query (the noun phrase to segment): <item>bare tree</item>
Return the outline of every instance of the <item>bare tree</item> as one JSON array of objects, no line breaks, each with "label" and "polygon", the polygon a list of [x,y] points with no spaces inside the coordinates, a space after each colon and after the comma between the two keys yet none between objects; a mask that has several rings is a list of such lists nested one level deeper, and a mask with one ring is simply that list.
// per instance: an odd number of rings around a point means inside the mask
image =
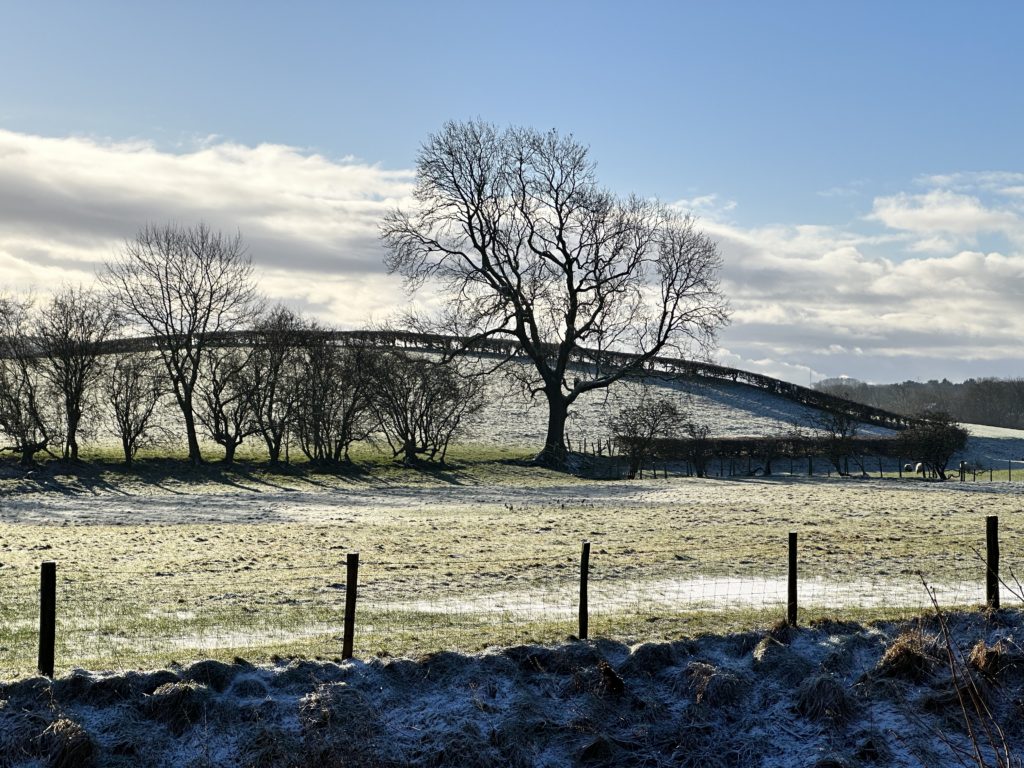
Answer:
[{"label": "bare tree", "polygon": [[707,466],[712,457],[711,427],[706,423],[694,421],[688,421],[684,427],[688,438],[686,444],[685,450],[687,458],[693,468],[694,472],[699,478],[708,477]]},{"label": "bare tree", "polygon": [[256,428],[266,444],[271,464],[277,464],[294,416],[300,386],[298,372],[305,335],[306,325],[300,317],[286,307],[276,306],[258,321],[254,329],[254,336],[250,360],[243,372]]},{"label": "bare tree", "polygon": [[844,475],[848,474],[846,465],[850,456],[855,452],[855,440],[858,430],[859,424],[851,415],[839,412],[821,411],[812,420],[811,426],[819,431],[823,451],[839,475]]},{"label": "bare tree", "polygon": [[184,420],[190,462],[197,463],[203,461],[197,435],[194,407],[194,394],[202,362],[218,333],[235,329],[251,316],[256,297],[252,279],[252,265],[245,253],[240,235],[225,236],[202,223],[193,227],[147,225],[133,240],[127,241],[120,255],[108,264],[104,279],[112,289],[127,316],[152,335],[170,379],[171,388]]},{"label": "bare tree", "polygon": [[641,396],[640,402],[635,405],[623,408],[609,420],[609,426],[622,449],[629,459],[628,478],[633,479],[641,471],[645,462],[652,457],[654,442],[659,437],[672,437],[682,426],[683,415],[676,404],[664,397],[649,397]]},{"label": "bare tree", "polygon": [[117,328],[118,317],[108,296],[81,288],[67,287],[58,291],[42,309],[38,323],[38,332],[42,352],[41,371],[62,401],[65,427],[63,455],[66,459],[77,460],[79,455],[78,435],[89,390],[100,374],[102,345]]},{"label": "bare tree", "polygon": [[948,414],[937,412],[929,412],[918,415],[919,422],[899,433],[897,440],[898,450],[905,456],[913,457],[923,463],[928,471],[942,480],[946,480],[946,466],[954,456],[965,448],[969,435],[967,431],[956,423]]},{"label": "bare tree", "polygon": [[416,464],[424,457],[430,462],[438,458],[443,465],[450,442],[464,426],[464,419],[481,408],[483,381],[480,377],[461,375],[452,363],[441,363],[396,352],[382,353],[380,373],[375,379],[373,402],[381,428],[394,456],[401,456],[405,464]]},{"label": "bare tree", "polygon": [[792,424],[785,428],[779,427],[766,433],[757,440],[755,451],[757,457],[762,463],[762,474],[769,477],[773,474],[772,463],[775,459],[785,456],[793,457],[796,446],[804,442],[804,437],[800,424]]},{"label": "bare tree", "polygon": [[421,327],[464,336],[471,343],[492,338],[512,339],[533,363],[532,392],[545,394],[548,407],[548,427],[540,462],[564,467],[566,452],[564,434],[568,409],[582,393],[609,386],[621,377],[644,368],[653,356],[670,351],[683,354],[709,349],[717,329],[727,321],[728,311],[717,281],[721,261],[715,243],[686,216],[679,215],[660,203],[637,197],[618,199],[598,186],[587,148],[572,138],[520,128],[503,130],[482,122],[448,123],[422,146],[417,163],[416,210],[389,212],[380,228],[389,271],[403,275],[411,292],[431,280],[446,296],[446,309],[437,318],[408,319]]},{"label": "bare tree", "polygon": [[223,464],[233,464],[236,449],[247,437],[257,432],[258,428],[253,418],[252,401],[246,385],[245,372],[249,365],[251,350],[237,347],[211,349],[203,359],[201,367],[202,373],[196,388],[200,395],[197,411],[197,418],[211,439],[225,449]]},{"label": "bare tree", "polygon": [[139,449],[148,442],[153,433],[154,417],[157,406],[164,393],[161,384],[157,361],[145,355],[130,353],[117,358],[106,380],[106,400],[115,431],[121,442],[126,465],[131,466]]},{"label": "bare tree", "polygon": [[32,298],[0,296],[0,429],[11,442],[0,449],[20,454],[22,465],[31,465],[36,453],[46,450],[56,436],[57,431],[55,414],[48,408],[45,395],[45,382],[41,372],[41,361],[39,341],[29,334]]},{"label": "bare tree", "polygon": [[355,442],[367,438],[376,427],[376,421],[370,407],[373,389],[377,384],[377,351],[369,348],[339,346],[321,329],[313,327],[306,333],[298,380],[298,399],[294,419],[296,434],[301,450],[312,461],[324,463],[348,462],[350,446]]}]

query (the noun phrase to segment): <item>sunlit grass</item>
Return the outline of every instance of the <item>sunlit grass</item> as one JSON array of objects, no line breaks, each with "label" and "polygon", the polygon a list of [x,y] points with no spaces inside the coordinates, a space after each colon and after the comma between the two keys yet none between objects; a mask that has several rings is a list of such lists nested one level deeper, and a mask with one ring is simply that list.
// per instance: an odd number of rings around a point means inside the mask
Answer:
[{"label": "sunlit grass", "polygon": [[[259,462],[192,468],[182,459],[143,459],[130,472],[98,455],[87,455],[84,465],[50,473],[64,493],[97,493],[123,507],[136,494],[159,492],[185,509],[203,504],[203,495],[311,491],[322,504],[315,521],[149,524],[122,516],[111,525],[0,523],[0,675],[29,674],[35,665],[38,618],[38,562],[58,562],[58,669],[150,666],[205,657],[265,660],[276,654],[334,657],[340,654],[346,554],[361,552],[356,654],[420,654],[442,649],[475,650],[492,645],[561,641],[576,633],[580,541],[591,541],[591,636],[638,642],[769,626],[786,614],[783,596],[788,531],[798,531],[801,584],[821,590],[832,608],[806,603],[800,621],[826,617],[863,620],[903,618],[919,610],[919,604],[886,604],[893,589],[919,590],[921,572],[936,584],[983,581],[984,515],[1000,511],[1006,573],[1021,561],[1015,545],[1024,535],[1017,496],[955,493],[958,485],[917,481],[873,483],[825,478],[680,479],[616,484],[582,479],[528,465],[529,453],[468,446],[453,449],[448,467],[409,469],[382,453],[357,454],[354,468],[328,470],[306,464],[276,469]],[[352,488],[416,491],[416,504],[349,507],[341,491]],[[449,505],[441,491],[460,485],[487,488],[486,499],[475,505]],[[611,507],[587,500],[589,491],[598,488],[631,491]],[[523,489],[552,489],[547,501],[522,502]],[[706,594],[693,598],[683,592],[702,578]],[[957,606],[977,601],[954,592]],[[36,478],[4,482],[41,483]]]},{"label": "sunlit grass", "polygon": [[[341,656],[343,615],[339,607],[320,605],[259,613],[238,605],[223,611],[196,614],[187,610],[165,612],[101,611],[96,615],[64,616],[57,626],[57,674],[76,668],[119,670],[156,667],[208,657],[228,661],[240,657],[254,663],[267,662],[281,656],[336,659]],[[556,617],[525,616],[514,613],[456,614],[363,608],[357,612],[355,654],[363,659],[374,655],[419,656],[442,650],[476,652],[489,647],[525,644],[551,644],[573,639],[579,631],[573,604]],[[668,641],[763,629],[776,625],[786,617],[784,604],[761,608],[734,608],[727,610],[661,610],[639,607],[627,610],[593,612],[589,619],[590,636],[629,643]],[[15,630],[6,634],[0,660],[0,677],[9,678],[30,674],[36,664],[36,633],[31,622],[17,621]],[[929,613],[923,606],[801,610],[800,624],[811,625],[824,621],[871,622],[904,620]],[[2,616],[5,626],[12,627],[11,615]],[[950,604],[946,609],[978,607]]]}]

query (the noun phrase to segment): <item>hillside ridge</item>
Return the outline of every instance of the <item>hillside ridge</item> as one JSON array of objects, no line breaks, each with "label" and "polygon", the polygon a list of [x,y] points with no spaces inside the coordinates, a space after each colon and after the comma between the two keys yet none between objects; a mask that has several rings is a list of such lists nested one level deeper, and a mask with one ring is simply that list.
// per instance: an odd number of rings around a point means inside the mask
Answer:
[{"label": "hillside ridge", "polygon": [[[579,364],[629,366],[631,360],[637,361],[636,373],[660,375],[678,379],[706,379],[744,384],[819,410],[844,415],[862,423],[898,430],[912,426],[916,419],[762,374],[703,361],[657,355],[644,364],[638,360],[638,355],[625,352],[580,348]],[[470,353],[521,359],[526,357],[515,341],[391,330],[305,331],[327,337],[341,344],[388,347],[452,355]],[[157,348],[159,341],[155,336],[141,336],[108,340],[101,345],[101,354],[113,354],[119,352],[138,352]],[[215,344],[225,346],[248,346],[261,336],[259,331],[243,330],[217,334]]]}]

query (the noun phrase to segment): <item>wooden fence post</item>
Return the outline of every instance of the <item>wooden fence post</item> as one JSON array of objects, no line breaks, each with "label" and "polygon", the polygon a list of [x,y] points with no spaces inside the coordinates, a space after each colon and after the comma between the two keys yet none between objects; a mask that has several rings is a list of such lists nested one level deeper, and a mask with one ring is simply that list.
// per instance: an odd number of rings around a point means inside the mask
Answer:
[{"label": "wooden fence post", "polygon": [[790,626],[797,626],[798,610],[797,569],[797,532],[789,532],[789,539],[788,566],[788,590],[787,621]]},{"label": "wooden fence post", "polygon": [[41,562],[40,595],[40,612],[38,666],[39,673],[50,678],[54,677],[55,655],[56,581],[56,562],[52,561]]},{"label": "wooden fence post", "polygon": [[998,516],[987,516],[986,521],[986,602],[988,607],[992,609],[999,609],[1000,605],[999,594],[999,555]]},{"label": "wooden fence post", "polygon": [[354,633],[359,561],[359,552],[347,554],[347,562],[346,597],[344,623],[342,660],[352,659],[353,653]]},{"label": "wooden fence post", "polygon": [[1012,460],[1008,459],[1008,481],[1012,483]]},{"label": "wooden fence post", "polygon": [[581,551],[580,578],[579,603],[579,631],[578,635],[581,640],[588,640],[588,626],[589,622],[588,601],[588,583],[589,567],[590,545],[590,541],[583,541]]}]

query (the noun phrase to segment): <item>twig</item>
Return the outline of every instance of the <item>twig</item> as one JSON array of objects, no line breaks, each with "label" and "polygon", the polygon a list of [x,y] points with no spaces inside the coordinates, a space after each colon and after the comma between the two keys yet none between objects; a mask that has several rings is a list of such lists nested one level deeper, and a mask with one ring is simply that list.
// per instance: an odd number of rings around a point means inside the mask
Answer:
[{"label": "twig", "polygon": [[995,758],[997,768],[1010,768],[1013,762],[1004,734],[991,711],[985,702],[975,680],[954,641],[933,589],[929,585],[922,575],[922,581],[938,620],[947,658],[947,662],[972,748],[975,762],[979,768],[986,768],[987,764],[981,749],[981,741],[973,723],[971,713],[965,700],[964,689],[966,689],[974,715]]}]

